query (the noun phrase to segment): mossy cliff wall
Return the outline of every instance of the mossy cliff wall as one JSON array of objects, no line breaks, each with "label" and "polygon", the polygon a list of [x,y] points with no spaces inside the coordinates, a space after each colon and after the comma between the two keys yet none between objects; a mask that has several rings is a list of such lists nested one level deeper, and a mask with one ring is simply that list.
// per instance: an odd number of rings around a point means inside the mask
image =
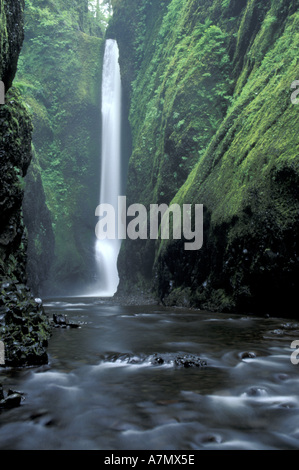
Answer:
[{"label": "mossy cliff wall", "polygon": [[12,86],[16,71],[18,59],[23,40],[23,18],[24,2],[15,0],[7,1],[0,0],[0,19],[1,23],[0,36],[0,79],[4,82],[6,91],[5,104],[0,106],[0,172],[1,176],[0,189],[0,339],[5,343],[5,353],[6,365],[28,365],[43,363],[47,361],[46,347],[49,336],[49,325],[40,302],[35,300],[26,285],[26,254],[27,238],[22,216],[22,204],[24,193],[24,179],[32,158],[31,148],[32,124],[29,116],[24,106],[19,92]]},{"label": "mossy cliff wall", "polygon": [[28,258],[28,277],[35,292],[45,295],[84,293],[84,288],[92,281],[94,257],[93,247],[95,240],[95,211],[99,198],[100,146],[100,93],[103,33],[96,20],[87,9],[87,0],[53,2],[49,1],[37,2],[25,0],[25,38],[16,79],[16,85],[22,93],[33,123],[34,160],[26,179],[27,183],[24,204],[24,213],[29,235]]},{"label": "mossy cliff wall", "polygon": [[299,107],[291,102],[291,84],[298,79],[298,56],[297,52],[299,16],[297,1],[267,0],[209,0],[129,1],[114,0],[114,15],[108,33],[119,41],[124,88],[129,98],[129,114],[132,136],[132,151],[129,165],[127,189],[128,204],[141,203],[148,206],[155,203],[204,204],[204,246],[198,251],[184,251],[184,240],[154,241],[148,240],[124,241],[119,259],[120,292],[128,293],[135,289],[151,289],[166,305],[186,305],[204,309],[235,312],[260,312],[289,316],[296,313],[291,309],[296,300],[296,282],[298,278],[298,193]]}]

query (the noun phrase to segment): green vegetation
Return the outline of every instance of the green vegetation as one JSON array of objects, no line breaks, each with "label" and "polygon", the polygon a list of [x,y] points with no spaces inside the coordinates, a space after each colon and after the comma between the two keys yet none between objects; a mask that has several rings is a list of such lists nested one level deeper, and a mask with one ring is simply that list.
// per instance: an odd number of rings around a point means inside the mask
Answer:
[{"label": "green vegetation", "polygon": [[[149,289],[166,304],[185,305],[224,311],[280,311],[294,300],[298,273],[297,249],[298,245],[298,107],[291,103],[291,83],[297,79],[298,61],[297,52],[299,16],[297,0],[164,0],[112,0],[113,17],[109,19],[109,8],[103,13],[98,0],[93,2],[93,11],[89,10],[87,0],[26,0],[25,40],[14,85],[22,93],[26,109],[33,121],[33,158],[27,177],[23,207],[28,233],[28,272],[31,285],[38,289],[46,277],[52,294],[59,285],[69,289],[90,281],[92,275],[94,228],[94,212],[99,195],[100,101],[101,66],[104,36],[116,38],[120,49],[120,61],[124,93],[124,118],[130,122],[130,136],[124,134],[124,146],[132,140],[127,183],[128,204],[137,202],[148,206],[153,203],[204,204],[204,247],[197,252],[184,252],[183,241],[125,241],[119,260],[121,291],[127,293],[135,289]],[[11,27],[1,9],[0,16],[1,26],[2,74],[9,76],[9,46]],[[22,173],[15,163],[10,174],[20,195],[23,191]],[[9,123],[18,146],[18,116]],[[21,33],[16,42],[23,42]]]},{"label": "green vegetation", "polygon": [[[48,287],[52,290],[66,283],[73,285],[75,281],[80,284],[85,277],[91,274],[91,257],[90,248],[94,234],[94,211],[98,201],[98,184],[100,132],[100,98],[101,64],[103,37],[107,19],[99,8],[94,16],[85,0],[52,2],[26,0],[25,17],[25,39],[19,62],[18,72],[14,85],[22,92],[25,104],[33,122],[34,165],[30,168],[27,180],[29,182],[24,211],[28,226],[30,248],[29,279],[35,279],[33,287],[37,290],[48,276]],[[43,219],[30,223],[37,210],[40,215],[43,200],[49,212],[43,211]],[[32,190],[32,181],[39,179],[36,192]],[[49,259],[53,257],[53,248],[55,253],[50,275],[49,270],[50,266]],[[45,237],[43,231],[48,232]],[[49,240],[53,242],[51,248]]]},{"label": "green vegetation", "polygon": [[32,123],[28,112],[17,89],[11,86],[16,73],[17,62],[23,39],[23,1],[8,0],[4,2],[0,0],[0,18],[1,22],[0,39],[0,74],[0,78],[4,81],[6,90],[5,104],[0,107],[0,170],[1,176],[0,197],[0,337],[5,345],[5,366],[18,366],[44,364],[47,360],[46,348],[50,333],[49,323],[40,302],[35,300],[26,284],[27,236],[23,221],[22,206],[25,185],[24,179],[32,158],[31,148],[32,138]]},{"label": "green vegetation", "polygon": [[[204,248],[196,253],[184,252],[182,242],[127,242],[123,245],[119,263],[122,290],[129,291],[135,286],[153,288],[158,297],[170,305],[182,303],[202,308],[233,311],[280,311],[294,299],[298,264],[296,260],[296,247],[298,243],[298,108],[290,102],[290,85],[297,78],[298,62],[297,53],[299,12],[296,1],[269,0],[225,1],[172,0],[161,4],[155,1],[122,2],[115,0],[115,14],[109,30],[118,40],[128,62],[134,65],[130,71],[126,65],[121,69],[131,96],[129,115],[132,131],[132,149],[128,177],[128,202],[153,203],[205,204]],[[133,32],[132,23],[145,25],[145,34],[141,40],[138,26]],[[123,31],[125,19],[132,18],[125,38]]]},{"label": "green vegetation", "polygon": [[6,104],[1,106],[0,113],[1,166],[1,183],[0,196],[1,214],[0,219],[1,223],[0,240],[0,279],[8,277],[21,280],[24,273],[25,255],[25,247],[23,242],[24,230],[21,208],[22,200],[24,192],[24,182],[23,177],[26,173],[31,160],[31,143],[32,127],[29,115],[22,103],[20,94],[15,89],[11,88],[6,95]]}]

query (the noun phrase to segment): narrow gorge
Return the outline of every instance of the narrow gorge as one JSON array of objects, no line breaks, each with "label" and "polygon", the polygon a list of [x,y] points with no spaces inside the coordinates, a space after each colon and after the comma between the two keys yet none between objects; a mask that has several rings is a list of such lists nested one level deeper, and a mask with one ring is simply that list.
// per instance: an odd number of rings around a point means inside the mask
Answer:
[{"label": "narrow gorge", "polygon": [[[157,450],[161,453],[183,449],[198,460],[197,450],[299,450],[298,420],[299,414],[298,377],[299,332],[297,311],[299,192],[299,77],[298,72],[299,0],[0,0],[0,450]],[[158,219],[166,208],[174,209],[171,217]],[[186,249],[194,234],[194,249]]]}]

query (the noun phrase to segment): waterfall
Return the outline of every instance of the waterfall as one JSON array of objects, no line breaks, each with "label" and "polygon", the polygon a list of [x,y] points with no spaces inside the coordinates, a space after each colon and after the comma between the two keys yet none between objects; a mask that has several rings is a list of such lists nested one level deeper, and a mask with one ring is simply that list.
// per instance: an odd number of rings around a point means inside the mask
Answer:
[{"label": "waterfall", "polygon": [[[100,204],[109,204],[113,206],[117,215],[118,197],[121,193],[121,80],[119,64],[119,52],[117,42],[111,39],[107,39],[105,47],[102,82],[102,141],[101,164]],[[113,240],[108,239],[96,241],[95,254],[99,280],[98,295],[108,297],[113,296],[117,289],[119,281],[117,266],[117,260],[121,244],[121,240],[116,236]]]}]

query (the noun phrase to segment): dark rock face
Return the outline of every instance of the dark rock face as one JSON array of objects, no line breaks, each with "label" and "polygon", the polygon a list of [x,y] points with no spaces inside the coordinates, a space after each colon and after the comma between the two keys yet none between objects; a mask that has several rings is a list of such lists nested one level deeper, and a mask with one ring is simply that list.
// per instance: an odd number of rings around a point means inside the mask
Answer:
[{"label": "dark rock face", "polygon": [[0,52],[1,57],[0,66],[0,73],[1,79],[4,83],[7,91],[11,86],[16,72],[18,59],[22,46],[24,38],[24,32],[23,28],[24,20],[23,14],[24,10],[24,0],[1,0],[0,5],[1,45]]},{"label": "dark rock face", "polygon": [[[299,25],[298,2],[291,0],[283,4],[269,1],[248,0],[236,1],[170,0],[159,5],[157,0],[139,2],[114,0],[114,18],[109,31],[119,42],[122,74],[130,100],[129,116],[132,133],[132,150],[128,169],[127,204],[140,203],[149,208],[149,204],[200,204],[204,205],[203,248],[197,251],[184,251],[183,240],[124,240],[118,262],[120,280],[119,293],[124,296],[141,290],[150,291],[166,306],[178,305],[212,311],[267,314],[278,316],[298,316],[293,307],[296,303],[299,268],[298,257],[299,193],[298,134],[294,130],[299,122],[298,106],[291,103],[291,85],[298,73],[294,61],[293,36]],[[201,29],[207,22],[210,27]]]},{"label": "dark rock face", "polygon": [[0,273],[3,275],[10,274],[10,271],[14,272],[17,278],[21,278],[24,271],[24,254],[25,246],[24,229],[21,210],[24,188],[22,179],[25,175],[31,160],[31,135],[32,129],[31,122],[23,106],[20,102],[20,97],[14,90],[10,90],[6,96],[6,104],[0,107],[0,133],[1,145],[0,149],[1,161],[1,172],[0,205],[1,210],[0,217],[0,257],[1,269]]},{"label": "dark rock face", "polygon": [[28,258],[27,269],[28,283],[36,295],[70,295],[82,290],[82,285],[91,285],[96,274],[93,245],[95,241],[95,209],[98,204],[99,193],[101,110],[101,81],[103,42],[100,31],[93,26],[99,23],[86,12],[88,2],[84,0],[65,1],[59,0],[52,2],[47,0],[38,3],[26,2],[26,32],[18,67],[15,83],[21,91],[24,102],[29,106],[34,129],[33,134],[33,157],[25,179],[26,185],[23,203],[24,222],[28,232]]},{"label": "dark rock face", "polygon": [[27,260],[26,269],[28,284],[35,295],[41,296],[43,285],[49,274],[55,254],[54,250],[55,242],[52,226],[52,220],[51,215],[46,203],[46,199],[40,172],[37,165],[35,165],[35,152],[33,152],[33,158],[25,179],[26,183],[26,188],[22,206],[25,226],[28,233],[27,250]]},{"label": "dark rock face", "polygon": [[0,0],[1,33],[0,38],[1,43],[0,78],[5,83],[6,93],[5,105],[0,105],[0,172],[1,176],[0,193],[0,338],[5,344],[5,365],[12,366],[19,366],[39,364],[47,362],[46,347],[50,332],[47,318],[40,303],[36,302],[26,285],[26,252],[27,242],[22,213],[22,204],[24,193],[24,179],[32,158],[31,149],[32,127],[31,121],[17,91],[11,87],[16,71],[18,56],[20,52],[23,40],[23,16],[24,2],[12,0],[4,2]]},{"label": "dark rock face", "polygon": [[40,299],[36,299],[32,296],[28,287],[16,280],[13,281],[9,279],[0,286],[0,325],[1,339],[5,346],[5,366],[14,367],[40,365],[47,363],[48,361],[46,350],[51,331],[47,316],[45,314]]}]

